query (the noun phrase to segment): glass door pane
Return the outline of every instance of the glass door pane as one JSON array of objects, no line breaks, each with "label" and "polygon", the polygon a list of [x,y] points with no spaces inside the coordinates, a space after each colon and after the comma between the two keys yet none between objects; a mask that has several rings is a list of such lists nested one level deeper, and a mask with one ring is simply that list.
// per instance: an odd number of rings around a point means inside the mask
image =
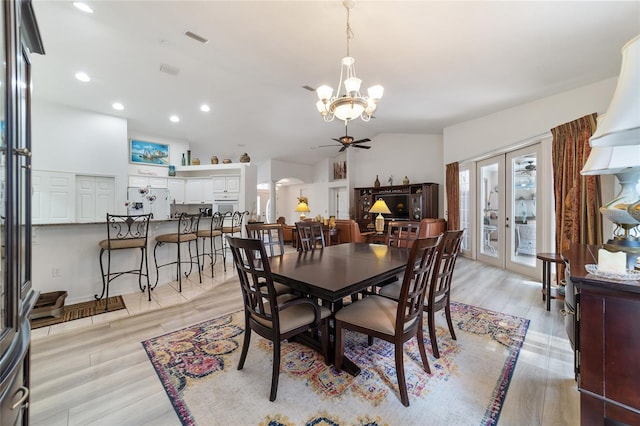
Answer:
[{"label": "glass door pane", "polygon": [[478,162],[478,182],[477,180],[479,198],[476,203],[478,210],[477,215],[478,219],[478,260],[504,268],[503,238],[505,222],[504,209],[504,191],[500,189],[504,187],[504,154]]},{"label": "glass door pane", "polygon": [[460,228],[465,230],[461,244],[461,249],[465,256],[471,257],[472,247],[472,238],[471,227],[473,202],[472,198],[471,183],[471,171],[468,167],[463,169],[462,166],[459,171],[459,190]]}]

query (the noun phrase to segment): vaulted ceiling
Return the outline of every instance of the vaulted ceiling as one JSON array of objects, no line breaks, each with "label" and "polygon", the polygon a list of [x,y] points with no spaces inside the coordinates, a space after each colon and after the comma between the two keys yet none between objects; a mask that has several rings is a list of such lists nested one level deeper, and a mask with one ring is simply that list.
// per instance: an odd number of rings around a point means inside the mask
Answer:
[{"label": "vaulted ceiling", "polygon": [[[325,123],[315,109],[316,95],[302,87],[326,84],[337,88],[340,61],[346,52],[346,12],[341,1],[87,1],[95,12],[88,15],[76,9],[70,1],[33,1],[47,55],[33,57],[34,98],[126,118],[130,131],[187,141],[196,155],[236,159],[245,151],[257,162],[270,158],[311,164],[324,157],[336,157],[338,147],[317,147],[345,134],[343,122]],[[620,68],[622,46],[640,32],[640,1],[461,2],[403,1],[357,1],[351,12],[352,41],[351,52],[364,87],[381,83],[386,90],[373,119],[368,124],[358,120],[349,124],[349,134],[356,139],[371,138],[375,150],[375,136],[382,133],[442,133],[443,127],[618,75]],[[88,84],[77,81],[73,75],[82,69],[93,78]],[[206,45],[184,35],[186,30],[208,39]],[[124,111],[114,111],[111,106],[116,100],[124,104]],[[202,102],[212,106],[208,114],[198,110]],[[178,72],[173,75],[160,70],[163,65]],[[171,114],[180,116],[179,124],[168,121]]]}]

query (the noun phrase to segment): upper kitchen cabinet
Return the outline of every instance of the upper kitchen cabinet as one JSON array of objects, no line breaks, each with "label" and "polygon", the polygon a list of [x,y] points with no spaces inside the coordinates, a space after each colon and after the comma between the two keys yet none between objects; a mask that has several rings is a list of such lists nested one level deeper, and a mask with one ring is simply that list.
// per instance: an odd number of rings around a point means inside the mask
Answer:
[{"label": "upper kitchen cabinet", "polygon": [[213,176],[213,193],[236,193],[240,192],[240,176]]}]

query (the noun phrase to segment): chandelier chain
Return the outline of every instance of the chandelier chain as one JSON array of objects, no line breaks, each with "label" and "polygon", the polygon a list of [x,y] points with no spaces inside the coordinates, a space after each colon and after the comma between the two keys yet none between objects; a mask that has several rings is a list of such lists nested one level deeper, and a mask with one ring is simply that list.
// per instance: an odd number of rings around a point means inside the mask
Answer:
[{"label": "chandelier chain", "polygon": [[346,56],[349,57],[350,55],[350,40],[354,39],[354,34],[351,28],[350,23],[350,8],[348,7],[346,8],[347,12],[347,16],[346,35],[346,41],[347,39],[346,48],[347,46],[346,52]]}]

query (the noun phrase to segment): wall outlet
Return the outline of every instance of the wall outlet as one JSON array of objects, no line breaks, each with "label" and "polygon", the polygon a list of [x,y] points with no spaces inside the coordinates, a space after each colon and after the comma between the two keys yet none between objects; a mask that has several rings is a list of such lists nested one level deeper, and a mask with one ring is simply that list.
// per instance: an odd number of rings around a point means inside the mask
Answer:
[{"label": "wall outlet", "polygon": [[52,277],[57,278],[55,277],[60,277],[62,276],[60,268],[56,267],[53,267],[52,270]]}]

